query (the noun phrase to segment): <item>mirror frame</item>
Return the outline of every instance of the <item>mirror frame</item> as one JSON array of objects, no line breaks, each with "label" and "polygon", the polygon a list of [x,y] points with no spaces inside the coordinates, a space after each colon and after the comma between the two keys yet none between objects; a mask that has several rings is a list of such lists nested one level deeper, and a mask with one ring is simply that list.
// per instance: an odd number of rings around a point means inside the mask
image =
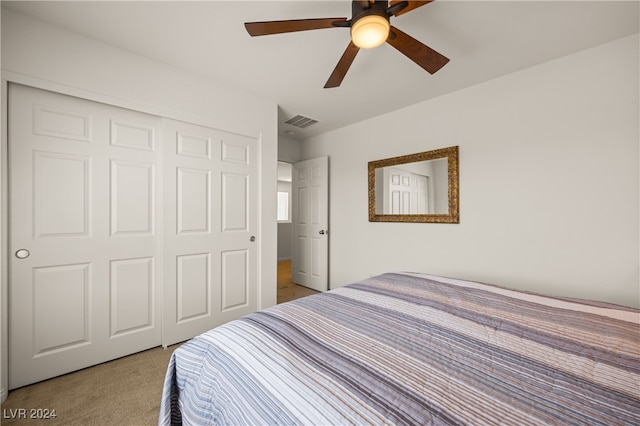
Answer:
[{"label": "mirror frame", "polygon": [[[435,150],[374,161],[368,162],[368,184],[369,222],[399,222],[422,223],[459,223],[459,197],[458,146],[454,146]],[[394,214],[376,214],[375,173],[376,169],[386,167],[430,160],[448,158],[448,214],[406,214],[402,215]]]}]

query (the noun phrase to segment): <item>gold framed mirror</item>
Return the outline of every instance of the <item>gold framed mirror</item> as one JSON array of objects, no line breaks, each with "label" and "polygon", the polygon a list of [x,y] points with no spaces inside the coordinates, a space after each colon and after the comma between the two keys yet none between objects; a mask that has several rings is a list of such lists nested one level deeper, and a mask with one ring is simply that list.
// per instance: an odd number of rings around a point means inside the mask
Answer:
[{"label": "gold framed mirror", "polygon": [[375,222],[451,223],[459,223],[459,188],[458,165],[458,146],[454,146],[435,150],[368,162],[368,178],[369,222]]}]

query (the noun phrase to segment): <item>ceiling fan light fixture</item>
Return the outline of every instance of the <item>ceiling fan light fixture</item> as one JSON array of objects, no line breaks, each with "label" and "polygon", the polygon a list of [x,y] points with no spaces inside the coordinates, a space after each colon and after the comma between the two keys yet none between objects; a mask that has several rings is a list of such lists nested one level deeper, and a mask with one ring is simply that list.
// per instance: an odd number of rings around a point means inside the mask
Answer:
[{"label": "ceiling fan light fixture", "polygon": [[390,25],[388,18],[375,14],[369,14],[355,21],[351,26],[351,37],[354,44],[360,48],[374,48],[384,43],[387,39],[389,35]]}]

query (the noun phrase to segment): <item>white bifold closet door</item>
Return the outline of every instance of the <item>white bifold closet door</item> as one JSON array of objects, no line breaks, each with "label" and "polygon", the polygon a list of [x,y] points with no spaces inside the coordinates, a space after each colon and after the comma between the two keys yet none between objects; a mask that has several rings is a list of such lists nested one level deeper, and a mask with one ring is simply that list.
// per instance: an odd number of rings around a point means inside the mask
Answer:
[{"label": "white bifold closet door", "polygon": [[37,89],[13,84],[9,85],[9,388],[12,389],[153,347],[180,342],[224,322],[257,309],[257,242],[250,241],[257,231],[257,143],[255,139],[176,122],[151,115]]}]

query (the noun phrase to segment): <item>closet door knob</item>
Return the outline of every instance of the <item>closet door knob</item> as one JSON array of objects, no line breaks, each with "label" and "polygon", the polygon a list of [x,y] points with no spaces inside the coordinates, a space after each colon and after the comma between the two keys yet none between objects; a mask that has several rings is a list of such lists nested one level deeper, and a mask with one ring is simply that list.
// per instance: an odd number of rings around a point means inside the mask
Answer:
[{"label": "closet door knob", "polygon": [[326,231],[325,233],[325,230],[320,230],[319,233],[321,235],[325,235]]},{"label": "closet door knob", "polygon": [[250,242],[254,242],[256,239],[256,237],[255,236],[251,236],[250,238]]},{"label": "closet door knob", "polygon": [[30,254],[29,250],[25,249],[20,249],[16,251],[15,256],[20,259],[24,259],[28,258]]}]

